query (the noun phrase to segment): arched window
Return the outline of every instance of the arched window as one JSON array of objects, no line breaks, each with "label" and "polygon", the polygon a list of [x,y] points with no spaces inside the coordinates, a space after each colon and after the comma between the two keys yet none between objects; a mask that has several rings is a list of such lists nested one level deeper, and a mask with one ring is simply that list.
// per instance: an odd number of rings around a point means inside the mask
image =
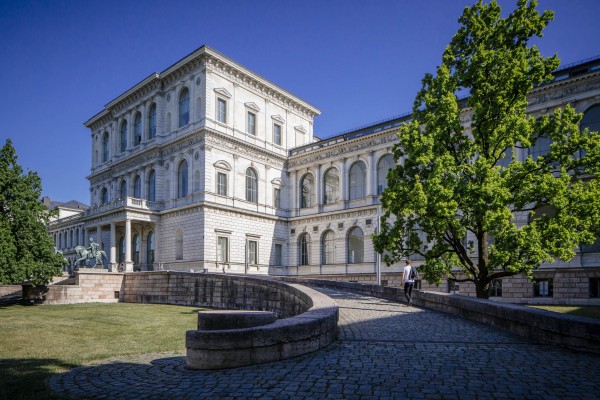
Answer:
[{"label": "arched window", "polygon": [[300,196],[301,200],[300,208],[308,208],[313,206],[314,200],[314,177],[310,174],[306,174],[301,180],[300,186],[301,190]]},{"label": "arched window", "polygon": [[75,233],[75,245],[79,245],[79,237],[80,233],[79,228],[76,228]]},{"label": "arched window", "polygon": [[107,188],[103,188],[101,192],[101,204],[104,204],[108,203],[108,192]]},{"label": "arched window", "polygon": [[148,138],[149,140],[153,139],[156,135],[156,104],[153,103],[150,108],[148,112]]},{"label": "arched window", "polygon": [[299,237],[299,265],[309,265],[309,240],[308,235],[309,234],[305,233]]},{"label": "arched window", "polygon": [[121,180],[119,193],[120,195],[120,199],[125,199],[127,196],[127,183],[124,179],[122,182]]},{"label": "arched window", "polygon": [[177,230],[175,240],[176,260],[183,260],[183,231],[181,230]]},{"label": "arched window", "polygon": [[251,168],[246,169],[246,199],[248,202],[257,203],[258,199],[257,198],[257,193],[258,181],[256,172]]},{"label": "arched window", "polygon": [[359,227],[354,227],[349,231],[348,236],[348,263],[360,263],[364,261],[364,237],[362,229]]},{"label": "arched window", "polygon": [[335,261],[335,235],[332,230],[328,230],[323,234],[322,239],[322,264],[333,264]]},{"label": "arched window", "polygon": [[153,231],[150,231],[147,236],[147,253],[146,258],[149,270],[152,270],[152,267],[154,263],[154,235]]},{"label": "arched window", "polygon": [[[584,115],[580,123],[580,130],[587,128],[592,131],[600,132],[600,104],[593,106],[584,112]],[[582,245],[581,248],[582,253],[600,253],[600,237],[598,237],[594,243]],[[581,156],[585,156],[582,153]]]},{"label": "arched window", "polygon": [[337,168],[330,168],[325,172],[324,179],[324,204],[332,204],[338,201],[339,197],[339,176]]},{"label": "arched window", "polygon": [[387,154],[381,158],[378,164],[377,171],[377,193],[380,194],[388,187],[387,175],[390,169],[394,167],[394,162],[392,154]]},{"label": "arched window", "polygon": [[127,139],[128,131],[127,122],[128,121],[124,120],[121,125],[120,132],[120,152],[122,153],[126,151],[127,149]]},{"label": "arched window", "polygon": [[585,111],[582,119],[580,123],[581,129],[589,128],[590,131],[600,132],[600,104],[597,104]]},{"label": "arched window", "polygon": [[147,181],[147,199],[150,201],[156,201],[156,178],[155,171],[153,170],[149,173]]},{"label": "arched window", "polygon": [[125,261],[125,238],[122,236],[119,241],[119,251],[118,262],[120,263]]},{"label": "arched window", "polygon": [[139,254],[140,247],[139,244],[139,238],[138,234],[135,234],[132,239],[132,244],[131,242],[132,250],[132,260],[135,266],[139,266],[140,259]]},{"label": "arched window", "polygon": [[137,146],[141,143],[142,133],[142,122],[141,113],[139,112],[135,114],[134,123],[134,135],[133,142],[134,140],[133,146]]},{"label": "arched window", "polygon": [[[583,130],[587,128],[591,131],[600,132],[600,104],[593,106],[584,112],[584,114],[580,123],[580,129]],[[581,149],[581,154],[579,154],[580,158],[585,156],[585,151]]]},{"label": "arched window", "polygon": [[109,140],[110,138],[108,132],[105,132],[102,139],[102,160],[103,162],[107,162],[109,158],[110,154],[109,152],[110,144],[109,146],[110,141]]},{"label": "arched window", "polygon": [[529,150],[529,154],[532,156],[533,160],[537,160],[541,156],[547,156],[550,152],[550,146],[552,142],[551,138],[546,136],[542,136],[537,139],[535,143]]},{"label": "arched window", "polygon": [[74,247],[73,236],[73,230],[70,230],[69,233],[69,240],[70,246],[68,247],[72,248]]},{"label": "arched window", "polygon": [[189,123],[190,109],[189,98],[190,100],[189,91],[186,87],[181,92],[179,96],[179,127],[185,126]]},{"label": "arched window", "polygon": [[133,197],[138,199],[141,198],[141,179],[139,175],[136,175],[134,179],[133,189],[134,189]]},{"label": "arched window", "polygon": [[349,173],[349,199],[352,200],[364,198],[366,194],[366,169],[365,165],[362,161],[358,161],[351,166]]},{"label": "arched window", "polygon": [[182,198],[188,196],[188,164],[186,160],[184,160],[179,164],[178,173],[178,198]]}]

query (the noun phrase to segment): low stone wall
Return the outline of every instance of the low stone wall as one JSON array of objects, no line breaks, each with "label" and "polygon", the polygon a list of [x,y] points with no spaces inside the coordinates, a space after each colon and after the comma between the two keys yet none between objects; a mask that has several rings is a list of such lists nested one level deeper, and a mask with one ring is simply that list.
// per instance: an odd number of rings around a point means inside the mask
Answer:
[{"label": "low stone wall", "polygon": [[[413,291],[413,301],[415,305],[457,315],[472,320],[497,327],[526,338],[546,343],[554,344],[577,350],[600,353],[600,320],[565,315],[519,305],[498,302],[450,294],[419,291]],[[336,288],[375,297],[405,301],[403,289],[345,282],[299,278],[280,278],[283,280],[312,286]]]},{"label": "low stone wall", "polygon": [[288,318],[307,311],[312,307],[310,297],[296,286],[265,278],[235,275],[190,273],[169,271],[151,272],[125,274],[123,287],[123,302],[142,303],[173,304],[177,305],[192,306],[212,307],[221,309],[271,311],[275,312],[278,318]]},{"label": "low stone wall", "polygon": [[0,306],[4,306],[8,305],[20,303],[22,296],[22,285],[0,285]]},{"label": "low stone wall", "polygon": [[45,305],[95,302],[118,302],[121,293],[124,274],[120,273],[113,273],[97,270],[95,271],[80,271],[75,278],[74,284],[59,284],[49,285],[46,294],[46,299],[43,304]]}]

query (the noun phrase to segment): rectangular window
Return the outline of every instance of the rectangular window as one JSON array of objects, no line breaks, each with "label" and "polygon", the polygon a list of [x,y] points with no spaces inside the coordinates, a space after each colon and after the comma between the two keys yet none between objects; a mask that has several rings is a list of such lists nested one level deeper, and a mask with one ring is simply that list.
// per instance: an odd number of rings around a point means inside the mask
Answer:
[{"label": "rectangular window", "polygon": [[252,112],[248,112],[247,115],[247,132],[252,135],[256,135],[256,116],[257,115]]},{"label": "rectangular window", "polygon": [[249,240],[248,243],[248,264],[257,265],[258,263],[258,242],[253,240]]},{"label": "rectangular window", "polygon": [[273,129],[273,140],[274,144],[279,145],[281,145],[281,132],[282,128],[281,125],[277,124],[274,124]]},{"label": "rectangular window", "polygon": [[281,195],[280,188],[274,188],[274,207],[276,208],[280,208],[281,206]]},{"label": "rectangular window", "polygon": [[219,172],[217,174],[217,193],[218,195],[227,196],[227,176],[225,173]]},{"label": "rectangular window", "polygon": [[227,104],[225,100],[218,97],[217,102],[217,121],[223,123],[227,123],[226,112],[227,114]]},{"label": "rectangular window", "polygon": [[229,262],[229,246],[228,241],[229,241],[228,237],[224,237],[220,236],[218,237],[217,246],[217,254],[218,262],[225,263]]},{"label": "rectangular window", "polygon": [[456,281],[452,279],[448,279],[448,293],[458,294],[459,292],[459,283]]},{"label": "rectangular window", "polygon": [[502,297],[502,279],[493,279],[490,284],[489,287],[489,297]]},{"label": "rectangular window", "polygon": [[590,278],[590,297],[593,298],[600,298],[600,278]]},{"label": "rectangular window", "polygon": [[275,247],[275,257],[274,264],[278,266],[279,266],[283,265],[282,260],[282,253],[283,245],[281,244],[275,244],[274,249]]},{"label": "rectangular window", "polygon": [[553,279],[538,279],[534,284],[534,297],[553,297]]}]

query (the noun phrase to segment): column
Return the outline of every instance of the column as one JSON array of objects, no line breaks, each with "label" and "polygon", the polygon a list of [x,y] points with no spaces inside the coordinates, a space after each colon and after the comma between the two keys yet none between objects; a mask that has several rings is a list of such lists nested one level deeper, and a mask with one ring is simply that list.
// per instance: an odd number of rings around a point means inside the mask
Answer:
[{"label": "column", "polygon": [[159,268],[160,262],[160,248],[159,243],[160,245],[159,225],[155,224],[153,228],[154,236],[154,264],[152,267],[153,270],[158,270],[163,268]]},{"label": "column", "polygon": [[376,197],[376,172],[377,168],[374,164],[374,151],[369,151],[368,156],[368,161],[369,165],[367,166],[368,170],[367,179],[368,179],[367,184],[367,190],[366,195],[371,198],[371,201],[373,201],[373,197]]},{"label": "column", "polygon": [[317,167],[315,181],[316,189],[315,187],[316,203],[318,206],[318,212],[322,212],[323,204],[322,183],[321,178],[321,164],[317,164]]},{"label": "column", "polygon": [[341,197],[341,198],[343,202],[343,207],[346,208],[348,207],[348,186],[347,167],[346,158],[342,158],[341,161],[340,183]]},{"label": "column", "polygon": [[[131,110],[130,112],[126,114],[128,122],[127,127],[128,127],[127,134],[127,146],[126,150],[130,150],[133,146],[134,130],[134,124],[135,110]],[[128,191],[128,196],[129,194],[129,189]]]},{"label": "column", "polygon": [[140,234],[139,238],[140,244],[140,250],[139,248],[140,253],[139,258],[140,266],[141,270],[147,270],[145,269],[148,263],[147,256],[147,252],[146,231],[144,230],[144,226],[143,224],[140,228]]},{"label": "column", "polygon": [[109,263],[112,269],[115,267],[117,263],[116,254],[116,225],[113,221],[110,224],[110,246]]},{"label": "column", "polygon": [[130,219],[126,219],[125,240],[125,271],[128,272],[132,272],[133,270],[133,263],[131,259],[131,221]]},{"label": "column", "polygon": [[[236,188],[238,187],[237,180],[238,179],[237,174],[237,161],[239,157],[239,155],[237,154],[233,154],[233,170],[230,178],[227,179],[231,179],[231,184],[228,183],[232,190],[232,194],[231,194],[234,200],[234,206],[236,197],[239,193],[239,188],[236,192]],[[245,187],[245,184],[244,185],[241,187]],[[244,181],[245,183],[245,178],[244,177]]]},{"label": "column", "polygon": [[291,216],[297,216],[298,214],[299,206],[297,198],[298,197],[297,188],[297,180],[298,172],[293,170],[292,174],[292,178],[290,182],[290,204]]}]

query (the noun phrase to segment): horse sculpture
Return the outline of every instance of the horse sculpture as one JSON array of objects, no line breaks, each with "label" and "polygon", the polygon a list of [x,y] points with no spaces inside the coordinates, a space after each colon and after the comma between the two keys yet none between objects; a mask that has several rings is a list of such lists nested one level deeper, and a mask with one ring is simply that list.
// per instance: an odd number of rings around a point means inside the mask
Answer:
[{"label": "horse sculpture", "polygon": [[77,255],[77,259],[74,264],[76,266],[83,261],[84,263],[89,259],[93,259],[95,258],[96,262],[92,268],[95,268],[98,264],[103,265],[103,258],[108,259],[108,258],[105,252],[101,250],[97,250],[95,257],[94,256],[91,251],[86,248],[82,246],[76,246],[75,251]]}]

